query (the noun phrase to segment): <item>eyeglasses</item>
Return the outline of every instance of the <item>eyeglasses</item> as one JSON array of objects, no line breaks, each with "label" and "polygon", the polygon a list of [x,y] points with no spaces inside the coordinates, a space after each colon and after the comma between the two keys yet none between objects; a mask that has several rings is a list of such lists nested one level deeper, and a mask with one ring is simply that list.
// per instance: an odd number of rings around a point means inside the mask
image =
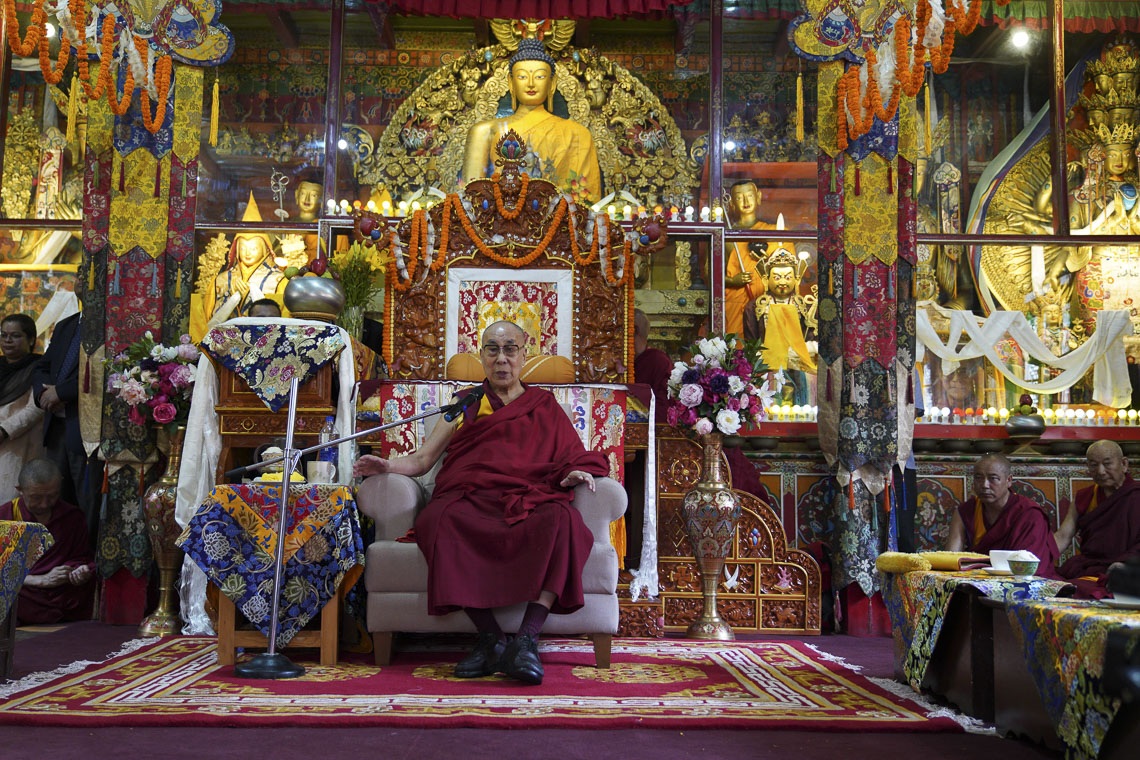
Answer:
[{"label": "eyeglasses", "polygon": [[0,332],[0,340],[9,340],[13,341],[26,340],[27,336],[22,332],[16,332],[12,333],[4,332]]},{"label": "eyeglasses", "polygon": [[488,356],[495,357],[501,353],[509,358],[513,358],[517,356],[520,350],[520,346],[514,344],[510,344],[502,346],[495,344],[487,344],[482,347],[482,352]]}]

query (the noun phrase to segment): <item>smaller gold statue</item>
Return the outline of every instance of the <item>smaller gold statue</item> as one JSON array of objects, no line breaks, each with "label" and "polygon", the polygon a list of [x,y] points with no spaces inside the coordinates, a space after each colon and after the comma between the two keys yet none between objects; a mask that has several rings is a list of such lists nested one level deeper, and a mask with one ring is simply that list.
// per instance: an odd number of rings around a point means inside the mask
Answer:
[{"label": "smaller gold statue", "polygon": [[768,258],[766,264],[766,293],[756,298],[754,313],[758,324],[757,333],[764,347],[763,356],[766,365],[773,370],[784,371],[786,377],[795,387],[795,404],[810,404],[810,385],[807,373],[815,373],[818,344],[815,337],[818,324],[816,313],[817,298],[815,285],[810,295],[799,295],[799,287],[807,261],[781,245]]}]

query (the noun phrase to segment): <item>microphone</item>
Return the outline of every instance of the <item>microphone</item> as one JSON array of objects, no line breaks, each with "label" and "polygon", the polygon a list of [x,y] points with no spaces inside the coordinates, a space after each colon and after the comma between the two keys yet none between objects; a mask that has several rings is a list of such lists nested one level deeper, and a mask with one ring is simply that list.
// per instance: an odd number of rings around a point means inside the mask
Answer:
[{"label": "microphone", "polygon": [[476,403],[482,398],[484,392],[482,387],[476,387],[464,396],[458,401],[445,407],[447,410],[444,415],[444,420],[448,422],[452,422],[466,411],[467,408]]}]

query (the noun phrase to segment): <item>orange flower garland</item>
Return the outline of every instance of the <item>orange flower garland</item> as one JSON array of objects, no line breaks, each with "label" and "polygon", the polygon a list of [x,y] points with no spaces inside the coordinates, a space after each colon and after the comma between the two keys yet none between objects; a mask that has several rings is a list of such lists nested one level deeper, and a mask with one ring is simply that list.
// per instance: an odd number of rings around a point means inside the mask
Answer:
[{"label": "orange flower garland", "polygon": [[496,208],[503,217],[508,220],[514,220],[520,215],[524,207],[528,191],[530,176],[524,173],[520,174],[521,186],[514,208],[510,209],[506,208],[502,195],[499,179],[500,175],[496,172],[492,177],[494,198],[496,203]]},{"label": "orange flower garland", "polygon": [[[923,42],[932,12],[930,0],[918,0],[914,16],[916,24],[915,43],[911,44],[912,21],[905,14],[895,21],[894,40],[896,64],[894,85],[887,106],[883,106],[881,93],[875,79],[875,70],[878,64],[874,48],[868,48],[864,65],[850,67],[839,80],[837,90],[837,145],[840,150],[846,150],[850,138],[858,138],[870,130],[876,118],[885,122],[895,117],[901,93],[915,98],[924,83],[927,57],[935,74],[943,74],[947,69],[955,46],[957,33],[970,34],[980,21],[981,0],[962,0],[964,7],[952,2],[945,4],[946,18],[940,46],[928,50]],[[868,68],[867,92],[861,93],[859,74],[862,68]],[[1010,0],[994,0],[997,6],[1007,6]]]},{"label": "orange flower garland", "polygon": [[44,10],[44,0],[34,0],[31,19],[26,35],[21,39],[19,32],[19,21],[16,9],[15,0],[5,0],[5,17],[9,46],[13,53],[20,57],[29,57],[39,44],[44,34],[44,26],[47,14]]}]

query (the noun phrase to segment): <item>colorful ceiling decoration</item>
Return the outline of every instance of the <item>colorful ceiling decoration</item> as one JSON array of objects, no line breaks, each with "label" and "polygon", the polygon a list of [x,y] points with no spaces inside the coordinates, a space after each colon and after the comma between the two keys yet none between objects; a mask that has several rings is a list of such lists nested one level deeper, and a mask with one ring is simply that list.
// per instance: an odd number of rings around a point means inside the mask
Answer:
[{"label": "colorful ceiling decoration", "polygon": [[[934,73],[945,73],[958,33],[970,34],[979,23],[982,0],[805,0],[806,12],[792,22],[789,35],[792,45],[801,56],[818,62],[845,61],[850,64],[837,85],[836,146],[839,151],[846,151],[850,142],[872,131],[877,121],[887,123],[896,117],[900,96],[916,97],[925,80],[927,58]],[[998,5],[1006,5],[1011,0],[991,0]]]},{"label": "colorful ceiling decoration", "polygon": [[[230,58],[234,48],[234,38],[227,28],[216,22],[223,8],[219,0],[34,0],[30,27],[21,35],[14,0],[6,0],[5,8],[8,43],[14,55],[27,58],[38,51],[43,76],[51,84],[59,84],[72,55],[76,55],[77,71],[73,76],[72,99],[77,98],[79,85],[90,100],[106,97],[115,115],[125,116],[138,90],[144,126],[152,133],[158,133],[166,119],[173,60],[196,66],[218,66]],[[62,40],[53,65],[47,28],[50,19],[58,24]],[[97,72],[91,72],[89,57],[101,63]],[[151,100],[157,104],[152,113]]]}]

